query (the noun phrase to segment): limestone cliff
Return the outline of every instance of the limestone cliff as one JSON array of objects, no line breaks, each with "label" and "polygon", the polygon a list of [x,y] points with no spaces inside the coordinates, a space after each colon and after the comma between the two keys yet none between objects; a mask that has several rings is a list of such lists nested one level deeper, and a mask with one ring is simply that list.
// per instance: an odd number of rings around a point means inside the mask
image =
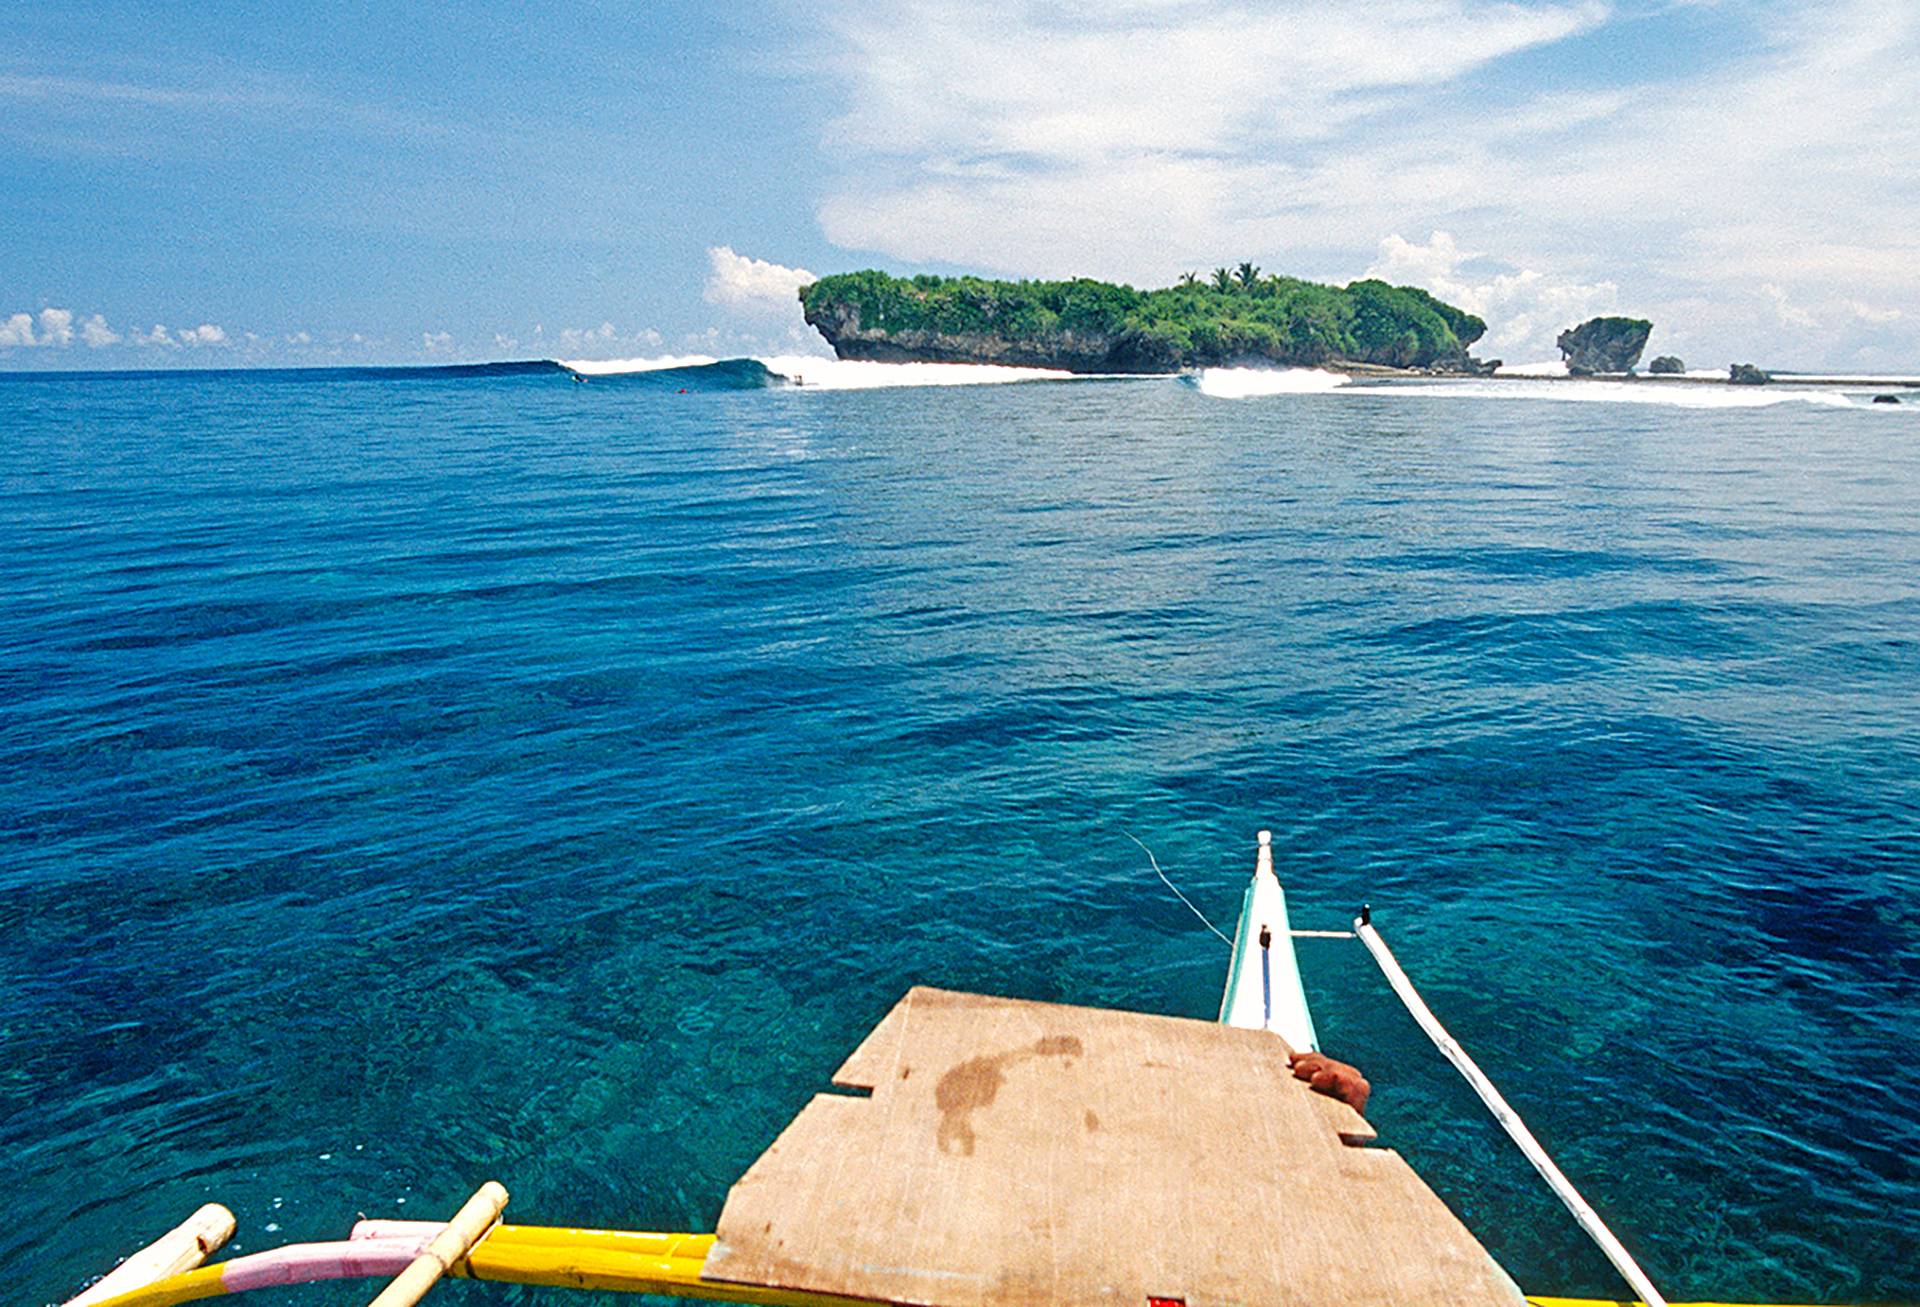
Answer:
[{"label": "limestone cliff", "polygon": [[1651,333],[1652,325],[1649,321],[1622,317],[1597,317],[1563,332],[1556,341],[1571,376],[1629,372],[1637,364]]}]

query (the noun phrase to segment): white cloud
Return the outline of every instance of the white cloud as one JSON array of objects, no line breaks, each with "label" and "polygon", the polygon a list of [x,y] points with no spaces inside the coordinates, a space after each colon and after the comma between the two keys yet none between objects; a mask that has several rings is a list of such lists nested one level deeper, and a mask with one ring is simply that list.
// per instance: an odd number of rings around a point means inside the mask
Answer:
[{"label": "white cloud", "polygon": [[230,342],[225,329],[213,324],[202,324],[196,328],[183,329],[178,333],[180,343],[190,347],[213,346],[224,346]]},{"label": "white cloud", "polygon": [[[613,357],[633,349],[653,349],[659,347],[663,339],[658,330],[650,328],[623,333],[610,322],[603,322],[594,329],[564,328],[557,333],[558,348],[565,356],[592,359]],[[543,327],[536,325],[533,333],[544,340]],[[504,348],[516,343],[509,340]],[[497,343],[505,338],[496,337]]]},{"label": "white cloud", "polygon": [[1425,244],[1415,244],[1393,234],[1381,242],[1379,255],[1365,274],[1398,284],[1412,284],[1483,318],[1490,329],[1475,351],[1481,355],[1506,357],[1512,362],[1554,358],[1554,341],[1560,332],[1596,315],[1617,309],[1618,287],[1610,281],[1584,283],[1528,267],[1477,277],[1462,267],[1482,257],[1461,250],[1452,234],[1435,231]]},{"label": "white cloud", "polygon": [[102,315],[96,313],[89,318],[80,329],[81,338],[88,347],[98,349],[119,343],[122,337],[107,324]]},{"label": "white cloud", "polygon": [[429,354],[445,353],[452,348],[452,335],[445,330],[437,332],[422,332],[422,350]]},{"label": "white cloud", "polygon": [[711,270],[703,293],[708,303],[744,310],[764,312],[770,311],[798,313],[797,296],[798,289],[817,279],[811,272],[740,255],[728,246],[714,246],[707,250]]},{"label": "white cloud", "polygon": [[1788,295],[1780,286],[1765,283],[1760,289],[1772,304],[1775,317],[1784,325],[1816,330],[1820,325],[1818,320],[1806,310],[1790,303]]},{"label": "white cloud", "polygon": [[[1168,0],[977,6],[966,0],[911,0],[886,11],[849,1],[825,5],[820,56],[840,103],[823,144],[839,161],[816,215],[828,239],[848,250],[1020,275],[1094,275],[1164,285],[1180,271],[1250,258],[1276,270],[1347,281],[1395,234],[1447,231],[1503,265],[1484,275],[1453,268],[1453,281],[1484,293],[1494,343],[1539,341],[1549,319],[1618,301],[1654,321],[1662,339],[1719,354],[1855,362],[1862,348],[1920,357],[1920,173],[1905,164],[1920,154],[1920,0],[1844,0],[1817,9],[1774,3],[1725,8],[1726,38],[1700,42],[1686,75],[1621,85],[1616,74],[1543,73],[1506,56],[1580,35],[1604,51],[1610,26],[1672,21],[1642,7],[1615,15],[1601,4],[1471,5],[1462,0],[1398,0],[1211,4]],[[1754,295],[1772,284],[1817,330]],[[1871,304],[1878,318],[1829,309],[1840,300]]]},{"label": "white cloud", "polygon": [[117,343],[121,337],[110,328],[101,315],[95,314],[76,329],[75,314],[69,309],[49,306],[42,308],[36,316],[22,312],[9,315],[0,325],[0,348],[18,347],[67,348],[78,339],[94,349]]},{"label": "white cloud", "polygon": [[1844,304],[1845,309],[1856,318],[1864,322],[1877,325],[1885,325],[1899,320],[1905,316],[1901,310],[1877,307],[1858,300],[1846,300]]},{"label": "white cloud", "polygon": [[911,0],[885,8],[856,4],[827,9],[827,23],[840,45],[850,103],[829,129],[829,145],[890,155],[933,152],[962,159],[999,155],[1077,162],[1096,156],[1148,153],[1222,154],[1274,136],[1318,136],[1372,112],[1385,92],[1448,81],[1502,56],[1594,27],[1606,14],[1597,2],[1539,6],[1469,4],[1462,0],[1342,0],[1270,4],[1079,0],[978,6],[963,0]]},{"label": "white cloud", "polygon": [[175,349],[180,348],[180,342],[176,340],[164,325],[156,324],[148,333],[134,332],[130,339],[133,344],[149,347]]},{"label": "white cloud", "polygon": [[73,313],[66,309],[48,307],[42,309],[39,315],[39,344],[44,346],[65,347],[70,345],[74,340]]}]

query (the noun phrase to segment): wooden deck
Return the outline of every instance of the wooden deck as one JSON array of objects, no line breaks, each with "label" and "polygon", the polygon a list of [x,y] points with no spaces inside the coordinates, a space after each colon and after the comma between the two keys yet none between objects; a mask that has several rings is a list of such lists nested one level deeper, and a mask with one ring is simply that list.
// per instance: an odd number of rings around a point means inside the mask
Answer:
[{"label": "wooden deck", "polygon": [[843,1087],[871,1090],[871,1096],[817,1095],[731,1190],[703,1279],[936,1307],[1183,1302],[1190,1307],[1242,1304],[1356,1307],[1425,1304],[1519,1307],[1521,1294],[1466,1229],[1395,1152],[1363,1145],[1373,1133],[1357,1113],[1292,1079],[1280,1037],[1204,1022],[913,988],[874,1029],[834,1078]]}]

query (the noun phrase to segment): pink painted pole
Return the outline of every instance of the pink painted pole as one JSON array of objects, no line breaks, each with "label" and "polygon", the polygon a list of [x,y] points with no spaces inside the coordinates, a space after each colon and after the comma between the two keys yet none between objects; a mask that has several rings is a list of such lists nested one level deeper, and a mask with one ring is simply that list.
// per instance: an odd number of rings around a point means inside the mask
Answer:
[{"label": "pink painted pole", "polygon": [[391,1277],[403,1271],[417,1257],[425,1241],[417,1237],[394,1237],[290,1245],[260,1253],[239,1257],[222,1264],[221,1285],[228,1293],[337,1279]]}]

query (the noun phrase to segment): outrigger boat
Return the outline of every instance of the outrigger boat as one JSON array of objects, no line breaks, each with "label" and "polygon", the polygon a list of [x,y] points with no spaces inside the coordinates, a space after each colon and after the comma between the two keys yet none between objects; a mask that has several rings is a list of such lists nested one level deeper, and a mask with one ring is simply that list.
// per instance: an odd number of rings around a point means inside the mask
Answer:
[{"label": "outrigger boat", "polygon": [[1033,1307],[1040,1304],[1182,1307],[1460,1304],[1469,1307],[1604,1307],[1600,1300],[1525,1296],[1451,1211],[1353,1109],[1290,1076],[1288,1052],[1318,1048],[1293,945],[1300,936],[1359,938],[1440,1050],[1458,1067],[1644,1304],[1666,1307],[1664,1299],[1416,993],[1364,911],[1349,931],[1295,931],[1264,830],[1245,896],[1217,1023],[912,988],[832,1077],[844,1092],[817,1094],[731,1189],[714,1233],[658,1233],[503,1224],[507,1190],[488,1181],[446,1223],[362,1219],[341,1242],[297,1244],[203,1265],[235,1230],[233,1214],[214,1204],[122,1263],[65,1307],[159,1307],[250,1290],[345,1278],[388,1279],[373,1307],[410,1307],[445,1277],[784,1307]]}]

